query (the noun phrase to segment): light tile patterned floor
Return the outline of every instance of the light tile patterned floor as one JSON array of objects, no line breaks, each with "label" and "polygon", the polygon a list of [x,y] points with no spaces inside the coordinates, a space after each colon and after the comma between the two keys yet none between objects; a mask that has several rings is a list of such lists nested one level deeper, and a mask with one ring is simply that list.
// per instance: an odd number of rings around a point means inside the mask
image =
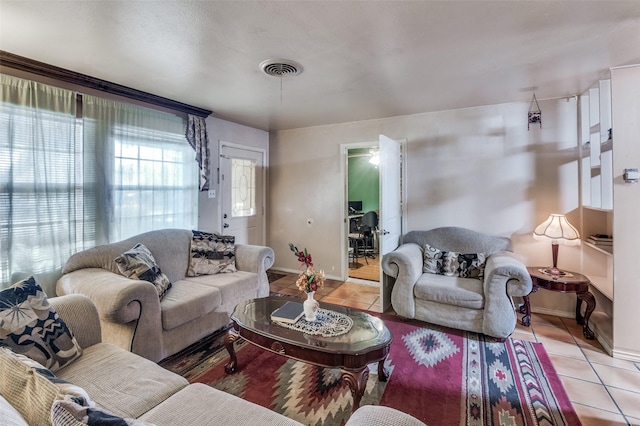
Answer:
[{"label": "light tile patterned floor", "polygon": [[[588,340],[584,338],[581,327],[572,319],[533,313],[530,327],[525,327],[519,324],[512,337],[517,339],[541,342],[549,355],[584,426],[630,425],[640,426],[640,363],[611,358],[596,340]],[[377,287],[332,280],[327,280],[325,287],[317,292],[317,299],[333,304],[342,305],[364,310],[380,312],[379,291]],[[288,275],[270,284],[271,290],[279,293],[300,296],[300,291],[295,286],[296,275]]]}]

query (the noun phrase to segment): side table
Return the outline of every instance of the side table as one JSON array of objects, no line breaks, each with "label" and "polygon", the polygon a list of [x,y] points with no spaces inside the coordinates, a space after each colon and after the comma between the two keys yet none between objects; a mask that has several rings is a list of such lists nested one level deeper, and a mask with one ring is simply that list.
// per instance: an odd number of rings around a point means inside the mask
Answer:
[{"label": "side table", "polygon": [[[590,280],[585,276],[578,273],[567,271],[562,271],[566,275],[554,275],[544,272],[548,268],[542,267],[526,267],[532,279],[533,285],[531,293],[536,292],[540,288],[563,293],[576,293],[577,298],[576,311],[576,320],[578,324],[583,325],[583,334],[588,339],[594,339],[594,332],[588,327],[588,321],[596,305],[595,297],[589,291]],[[519,311],[524,314],[521,323],[525,326],[530,326],[531,313],[529,295],[523,297],[524,304]],[[581,313],[582,301],[586,302],[586,307],[584,317]]]}]

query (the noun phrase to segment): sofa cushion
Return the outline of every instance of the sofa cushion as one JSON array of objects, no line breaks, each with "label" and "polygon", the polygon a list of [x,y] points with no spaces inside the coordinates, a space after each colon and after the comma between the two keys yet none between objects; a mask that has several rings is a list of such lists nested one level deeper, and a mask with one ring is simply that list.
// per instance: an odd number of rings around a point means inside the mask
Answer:
[{"label": "sofa cushion", "polygon": [[115,259],[116,264],[121,274],[129,278],[151,282],[156,288],[159,297],[161,300],[166,293],[172,285],[167,276],[160,269],[150,251],[142,244],[136,244],[133,248],[123,253]]},{"label": "sofa cushion", "polygon": [[220,309],[224,310],[231,313],[239,301],[247,300],[256,297],[259,283],[256,273],[242,271],[238,271],[232,274],[220,274],[212,276],[187,277],[183,280],[204,285],[218,289],[221,295]]},{"label": "sofa cushion", "polygon": [[190,250],[190,260],[187,275],[191,277],[196,276],[232,272],[236,272],[235,259],[235,236],[225,236],[214,233],[208,233],[194,230]]},{"label": "sofa cushion", "polygon": [[68,363],[79,357],[82,351],[71,331],[49,303],[46,294],[32,276],[0,291],[0,345],[5,345],[11,348],[14,352],[24,354],[55,372]]},{"label": "sofa cushion", "polygon": [[57,376],[84,388],[98,406],[118,416],[129,418],[137,418],[166,399],[171,395],[188,385],[187,380],[159,366],[153,362],[109,343],[100,343],[84,349],[83,355],[71,364],[58,371]]},{"label": "sofa cushion", "polygon": [[483,253],[461,253],[450,251],[444,251],[425,243],[424,252],[424,261],[423,272],[451,276],[457,276],[467,278],[483,278],[486,261],[486,255]]},{"label": "sofa cushion", "polygon": [[218,288],[185,280],[181,280],[174,284],[171,292],[167,294],[160,304],[162,326],[164,330],[171,330],[188,322],[202,317],[220,307],[222,298],[222,293]]},{"label": "sofa cushion", "polygon": [[474,309],[484,309],[483,285],[483,281],[472,278],[450,277],[443,275],[424,273],[418,280],[414,289],[414,294],[415,298],[425,300],[456,306]]},{"label": "sofa cushion", "polygon": [[269,409],[242,399],[201,383],[194,383],[169,398],[168,400],[141,416],[141,420],[162,425],[187,425],[191,426],[222,425],[247,426],[263,425],[276,426],[301,426],[301,424]]}]

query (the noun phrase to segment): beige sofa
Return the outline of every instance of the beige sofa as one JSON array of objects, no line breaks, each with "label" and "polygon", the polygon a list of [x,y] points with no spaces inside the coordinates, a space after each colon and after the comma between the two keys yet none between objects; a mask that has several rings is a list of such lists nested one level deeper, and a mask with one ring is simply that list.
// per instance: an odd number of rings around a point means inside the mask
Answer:
[{"label": "beige sofa", "polygon": [[[72,255],[63,269],[63,275],[57,282],[56,295],[84,294],[94,302],[100,314],[104,342],[109,342],[153,361],[158,361],[177,352],[227,324],[231,313],[240,301],[269,295],[269,285],[266,272],[274,263],[274,251],[268,247],[248,245],[235,245],[235,260],[237,272],[186,277],[190,259],[191,231],[179,229],[166,229],[144,233],[122,241],[85,250]],[[120,274],[114,259],[138,243],[143,244],[152,254],[161,270],[171,280],[172,286],[160,300],[154,286],[147,281],[133,280]]]},{"label": "beige sofa", "polygon": [[[448,327],[480,333],[499,339],[505,339],[515,330],[517,319],[513,298],[528,295],[532,289],[532,282],[524,264],[513,254],[511,240],[505,237],[491,236],[460,227],[442,227],[426,231],[411,231],[404,235],[398,248],[382,257],[381,265],[385,274],[395,279],[391,297],[392,306],[398,315]],[[480,253],[486,262],[478,268],[484,268],[482,273],[471,265],[477,258]],[[434,266],[444,267],[446,258],[451,270],[432,272]],[[450,254],[472,255],[461,259],[456,255],[454,260]],[[425,257],[427,245],[431,248]]]},{"label": "beige sofa", "polygon": [[[102,342],[99,315],[91,300],[81,295],[68,295],[48,300],[72,332],[82,349],[82,355],[55,372],[55,377],[46,379],[7,348],[0,348],[0,424],[12,426],[45,426],[51,424],[53,418],[60,420],[60,401],[69,401],[68,395],[78,396],[78,387],[85,391],[97,410],[128,419],[128,425],[135,419],[145,424],[166,425],[187,425],[192,426],[218,424],[223,425],[299,425],[301,424],[270,410],[203,384],[189,384],[186,379],[169,371],[146,359],[112,344]],[[418,426],[423,424],[411,416],[387,407],[363,406],[352,415],[346,425],[395,425]],[[68,384],[55,384],[58,378],[75,385],[70,390]],[[80,425],[67,417],[65,425]]]}]

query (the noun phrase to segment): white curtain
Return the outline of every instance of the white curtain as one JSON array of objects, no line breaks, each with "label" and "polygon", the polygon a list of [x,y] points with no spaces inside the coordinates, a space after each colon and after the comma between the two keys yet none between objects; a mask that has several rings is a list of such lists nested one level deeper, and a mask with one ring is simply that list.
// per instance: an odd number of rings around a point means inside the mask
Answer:
[{"label": "white curtain", "polygon": [[193,152],[185,139],[185,119],[175,115],[95,97],[83,95],[83,122],[86,164],[93,161],[96,167],[85,167],[85,181],[95,199],[87,202],[95,202],[96,220],[96,230],[95,237],[97,244],[121,240],[137,234],[155,229],[168,228],[197,229],[198,197],[198,166],[193,160]]},{"label": "white curtain", "polygon": [[197,229],[198,166],[193,159],[193,151],[185,139],[186,118],[171,114],[90,96],[0,74],[0,288],[4,288],[29,275],[35,275],[49,296],[55,295],[55,282],[69,256],[77,251],[97,245],[120,240],[147,231],[164,228]]},{"label": "white curtain", "polygon": [[33,273],[40,281],[49,282],[48,294],[53,296],[52,281],[71,254],[84,246],[83,235],[82,174],[77,172],[82,169],[81,142],[77,136],[78,124],[76,118],[76,95],[72,92],[0,74],[1,103],[0,108],[0,273],[2,288]]}]

